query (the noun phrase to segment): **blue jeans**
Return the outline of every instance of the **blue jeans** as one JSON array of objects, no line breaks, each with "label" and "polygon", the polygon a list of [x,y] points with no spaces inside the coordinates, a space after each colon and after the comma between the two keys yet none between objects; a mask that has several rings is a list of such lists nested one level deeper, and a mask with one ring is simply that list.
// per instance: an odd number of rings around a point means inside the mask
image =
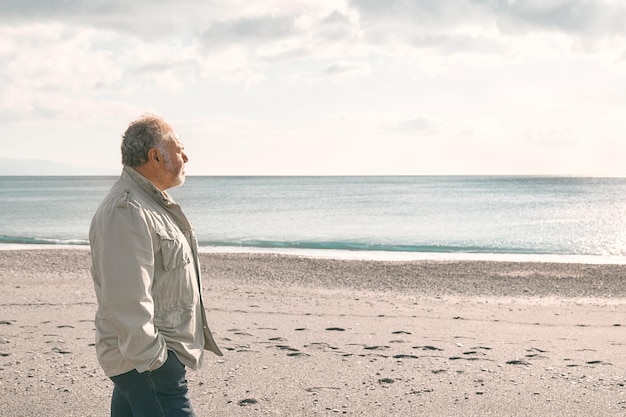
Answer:
[{"label": "blue jeans", "polygon": [[111,402],[111,417],[195,417],[188,393],[185,366],[181,363],[173,352],[168,350],[168,360],[157,370],[140,373],[135,370],[110,378],[115,385]]}]

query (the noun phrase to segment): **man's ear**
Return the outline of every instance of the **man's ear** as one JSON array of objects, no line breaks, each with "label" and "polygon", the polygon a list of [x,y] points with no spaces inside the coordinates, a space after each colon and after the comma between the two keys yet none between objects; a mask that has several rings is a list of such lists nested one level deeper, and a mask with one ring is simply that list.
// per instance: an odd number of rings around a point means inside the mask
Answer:
[{"label": "man's ear", "polygon": [[159,150],[156,148],[151,148],[148,152],[148,160],[149,162],[153,162],[160,163],[162,157]]}]

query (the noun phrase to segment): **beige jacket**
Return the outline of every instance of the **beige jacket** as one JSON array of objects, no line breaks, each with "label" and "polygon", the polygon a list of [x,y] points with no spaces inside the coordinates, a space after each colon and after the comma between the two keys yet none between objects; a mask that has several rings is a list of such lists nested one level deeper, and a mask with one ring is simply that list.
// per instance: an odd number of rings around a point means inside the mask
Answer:
[{"label": "beige jacket", "polygon": [[222,356],[209,330],[203,305],[199,263],[197,255],[197,240],[189,222],[180,208],[166,193],[159,190],[149,181],[132,168],[125,167],[120,178],[115,184],[94,215],[89,234],[92,259],[92,274],[98,305],[95,322],[96,328],[96,350],[99,362],[107,376],[115,376],[135,369],[139,372],[157,369],[166,361],[168,349],[174,351],[181,362],[189,368],[196,369],[201,365],[204,348]]}]

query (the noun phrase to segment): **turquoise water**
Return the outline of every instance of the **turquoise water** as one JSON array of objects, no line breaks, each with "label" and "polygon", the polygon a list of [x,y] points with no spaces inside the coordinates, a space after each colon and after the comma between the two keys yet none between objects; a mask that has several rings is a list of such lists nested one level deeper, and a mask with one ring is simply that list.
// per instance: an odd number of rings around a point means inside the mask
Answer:
[{"label": "turquoise water", "polygon": [[[420,176],[416,177],[189,177],[183,186],[169,191],[175,200],[180,203],[195,227],[201,246],[208,249],[217,247],[370,251],[414,253],[544,254],[573,256],[626,257],[626,178],[601,178]],[[0,177],[0,243],[86,245],[90,218],[116,178],[112,177]]]}]

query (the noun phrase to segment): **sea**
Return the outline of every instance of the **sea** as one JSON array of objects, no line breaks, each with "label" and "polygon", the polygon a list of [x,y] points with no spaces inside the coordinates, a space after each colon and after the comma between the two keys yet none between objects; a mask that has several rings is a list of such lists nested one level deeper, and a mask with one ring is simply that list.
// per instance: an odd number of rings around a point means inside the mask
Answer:
[{"label": "sea", "polygon": [[[259,176],[251,177],[189,176],[184,185],[167,191],[182,207],[193,225],[203,252],[254,252],[287,253],[305,256],[357,259],[405,260],[419,259],[505,260],[626,264],[626,178],[539,177],[535,176]],[[0,176],[0,249],[81,247],[88,249],[88,231],[91,219],[99,204],[117,178],[113,176]]]}]

